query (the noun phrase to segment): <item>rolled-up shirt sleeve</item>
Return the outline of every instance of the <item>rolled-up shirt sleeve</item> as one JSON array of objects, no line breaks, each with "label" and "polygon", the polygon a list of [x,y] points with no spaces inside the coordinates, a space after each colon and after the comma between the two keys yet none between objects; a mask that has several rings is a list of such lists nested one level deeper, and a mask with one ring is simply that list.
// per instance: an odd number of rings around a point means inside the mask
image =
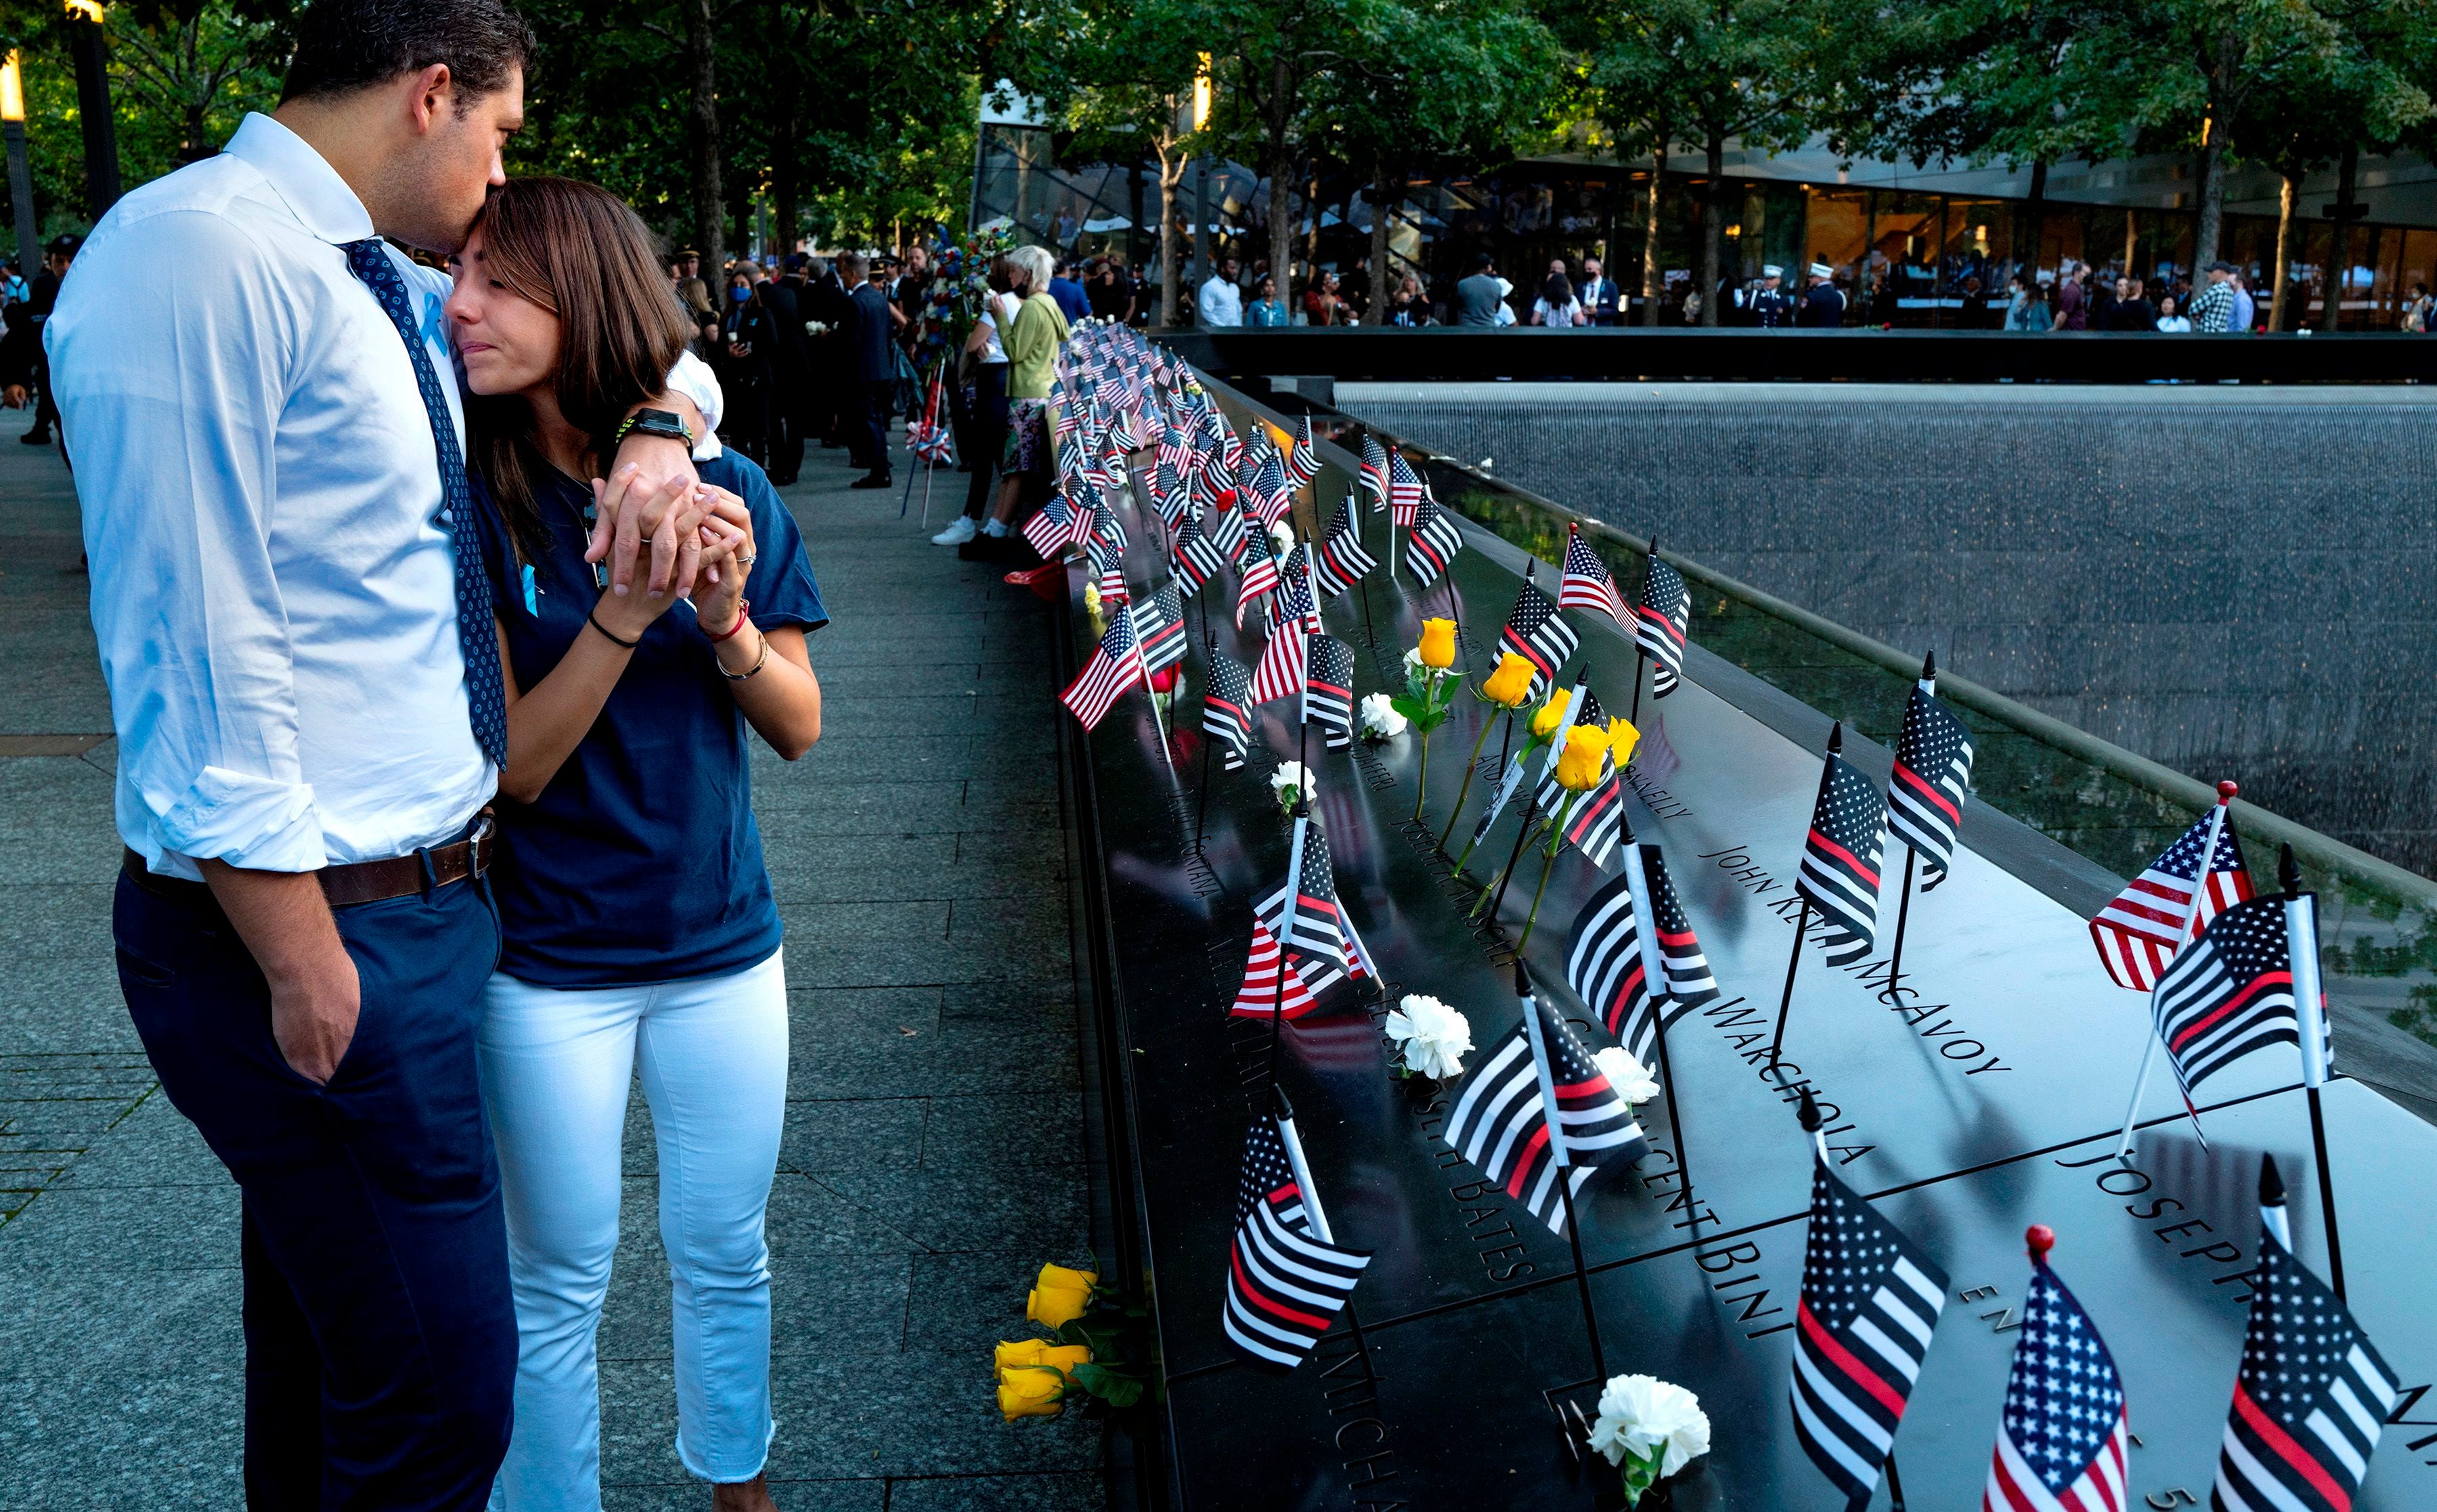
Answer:
[{"label": "rolled-up shirt sleeve", "polygon": [[122,830],[140,825],[158,849],[264,871],[308,871],[327,860],[312,789],[302,777],[289,623],[273,568],[272,526],[277,476],[276,432],[298,354],[298,313],[271,256],[227,218],[184,209],[117,223],[85,245],[44,333],[82,513],[91,575],[91,608],[119,739]]}]

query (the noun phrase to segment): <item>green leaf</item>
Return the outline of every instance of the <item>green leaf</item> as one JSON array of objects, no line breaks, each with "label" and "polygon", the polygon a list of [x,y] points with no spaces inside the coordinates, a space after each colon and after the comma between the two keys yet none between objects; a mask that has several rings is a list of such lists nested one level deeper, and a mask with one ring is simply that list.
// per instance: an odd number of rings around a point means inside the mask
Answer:
[{"label": "green leaf", "polygon": [[1139,1379],[1099,1364],[1088,1364],[1076,1369],[1075,1380],[1078,1385],[1118,1408],[1132,1406],[1144,1394],[1144,1382]]},{"label": "green leaf", "polygon": [[1416,697],[1403,696],[1392,696],[1390,701],[1392,708],[1411,721],[1419,721],[1429,717],[1427,703]]}]

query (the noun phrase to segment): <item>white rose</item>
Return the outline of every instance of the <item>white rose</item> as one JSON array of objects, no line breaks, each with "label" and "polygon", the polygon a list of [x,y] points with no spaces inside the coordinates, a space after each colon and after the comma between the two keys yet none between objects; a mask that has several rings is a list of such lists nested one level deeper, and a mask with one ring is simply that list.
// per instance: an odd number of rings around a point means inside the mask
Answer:
[{"label": "white rose", "polygon": [[1290,553],[1296,544],[1293,530],[1283,518],[1270,527],[1270,538],[1272,544],[1272,554],[1281,557]]},{"label": "white rose", "polygon": [[1661,1478],[1672,1475],[1710,1448],[1710,1427],[1694,1393],[1644,1374],[1616,1376],[1607,1382],[1599,1401],[1598,1416],[1589,1436],[1589,1447],[1604,1455],[1612,1465],[1621,1464],[1628,1454],[1646,1455],[1664,1447],[1657,1473]]},{"label": "white rose", "polygon": [[1403,655],[1403,669],[1409,680],[1425,672],[1427,669],[1421,659],[1418,646],[1408,650]]},{"label": "white rose", "polygon": [[1298,797],[1307,801],[1311,797],[1312,788],[1308,773],[1301,763],[1289,761],[1280,763],[1271,776],[1270,783],[1274,795],[1282,808],[1290,808]]},{"label": "white rose", "polygon": [[1623,1047],[1609,1047],[1597,1051],[1593,1058],[1596,1066],[1618,1094],[1628,1104],[1638,1105],[1657,1095],[1658,1085],[1650,1072]]},{"label": "white rose", "polygon": [[1359,706],[1361,727],[1364,734],[1374,739],[1386,739],[1405,733],[1408,727],[1408,720],[1394,708],[1390,694],[1375,692],[1364,696]]},{"label": "white rose", "polygon": [[1385,1019],[1385,1033],[1398,1047],[1408,1069],[1419,1075],[1443,1080],[1462,1072],[1461,1056],[1474,1049],[1468,1022],[1460,1012],[1435,998],[1416,994],[1408,996]]}]

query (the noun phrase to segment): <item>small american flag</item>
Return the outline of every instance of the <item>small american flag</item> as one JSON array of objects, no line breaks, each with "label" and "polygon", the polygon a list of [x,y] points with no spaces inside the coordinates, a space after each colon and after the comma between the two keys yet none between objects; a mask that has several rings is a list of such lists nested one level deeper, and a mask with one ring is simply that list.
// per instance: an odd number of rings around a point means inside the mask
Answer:
[{"label": "small american flag", "polygon": [[[1561,1236],[1566,1230],[1560,1178],[1577,1195],[1594,1171],[1611,1164],[1631,1165],[1650,1150],[1630,1107],[1610,1085],[1571,1026],[1537,996],[1523,999],[1524,1021],[1499,1042],[1487,1058],[1460,1082],[1444,1137],[1452,1148]],[[1553,1132],[1546,1110],[1558,1109]]]},{"label": "small american flag", "polygon": [[1463,546],[1463,533],[1451,516],[1434,498],[1423,500],[1412,519],[1407,560],[1420,587],[1427,590],[1445,573]]},{"label": "small american flag", "polygon": [[1190,462],[1193,453],[1191,443],[1185,433],[1172,423],[1165,425],[1156,454],[1156,463],[1166,466],[1176,476],[1182,477]]},{"label": "small american flag", "polygon": [[1559,600],[1560,605],[1605,613],[1621,626],[1625,622],[1625,610],[1610,571],[1602,559],[1582,540],[1578,526],[1569,522],[1567,550],[1561,581]]},{"label": "small american flag", "polygon": [[[2302,1044],[2288,901],[2280,895],[2240,901],[2218,915],[2168,965],[2156,985],[2151,1007],[2158,1032],[2187,1096],[2210,1076],[2253,1051],[2274,1043]],[[2320,1066],[2331,1061],[2331,1048],[2323,1038]],[[2323,1033],[2324,1015],[2315,1015]],[[2315,939],[2302,946],[2315,951]]]},{"label": "small american flag", "polygon": [[1174,571],[1187,592],[1196,594],[1222,569],[1224,559],[1218,546],[1202,532],[1199,520],[1188,511],[1176,522],[1172,531],[1170,554]]},{"label": "small american flag", "polygon": [[1251,740],[1250,669],[1226,653],[1215,651],[1210,654],[1204,690],[1202,728],[1205,734],[1220,741],[1225,752],[1224,770],[1241,770]]},{"label": "small american flag", "polygon": [[1237,501],[1237,474],[1213,441],[1200,456],[1197,466],[1197,489],[1209,504],[1222,508],[1233,507]]},{"label": "small american flag", "polygon": [[1605,872],[1620,842],[1623,803],[1622,785],[1611,757],[1604,756],[1604,776],[1596,786],[1579,794],[1565,817],[1564,839],[1577,847],[1593,865]]},{"label": "small american flag", "polygon": [[1026,540],[1044,561],[1054,561],[1088,537],[1090,530],[1090,515],[1078,513],[1064,494],[1055,495],[1024,525],[1023,532]]},{"label": "small american flag", "polygon": [[1252,695],[1254,704],[1264,704],[1304,692],[1306,675],[1309,635],[1300,617],[1272,627],[1254,673]]},{"label": "small american flag", "polygon": [[[1306,818],[1295,820],[1289,881],[1255,904],[1255,915],[1295,958],[1292,963],[1316,993],[1336,981],[1348,962],[1346,936],[1335,886],[1330,850],[1323,830]],[[1322,980],[1313,981],[1315,964],[1323,967]]]},{"label": "small american flag", "polygon": [[1700,1007],[1723,996],[1673,882],[1657,844],[1641,844],[1639,849],[1647,888],[1645,912],[1655,920],[1668,997],[1688,1007]]},{"label": "small american flag", "polygon": [[[1236,558],[1240,576],[1235,617],[1236,628],[1242,630],[1246,611],[1262,595],[1275,590],[1279,580],[1275,562],[1270,553],[1268,539],[1248,537],[1241,539]],[[1226,517],[1232,517],[1235,512],[1226,512]]]},{"label": "small american flag", "polygon": [[1602,706],[1593,692],[1578,679],[1575,694],[1566,721],[1555,739],[1549,746],[1540,781],[1534,792],[1534,802],[1543,815],[1554,817],[1569,793],[1555,778],[1557,763],[1565,746],[1567,735],[1576,726],[1604,728],[1606,721]]},{"label": "small american flag", "polygon": [[1974,750],[1967,729],[1924,683],[1916,684],[1906,707],[1887,795],[1889,831],[1919,856],[1927,872],[1922,891],[1934,889],[1947,877],[1970,782]]},{"label": "small american flag", "polygon": [[2350,1512],[2389,1416],[2400,1399],[2399,1382],[2341,1301],[2303,1266],[2272,1232],[2263,1232],[2244,1347],[2210,1502],[2212,1512]]},{"label": "small american flag", "polygon": [[1131,596],[1123,570],[1123,553],[1096,536],[1084,543],[1086,556],[1098,587],[1100,603],[1109,608],[1130,603]]},{"label": "small american flag", "polygon": [[1287,457],[1287,473],[1293,486],[1299,488],[1307,486],[1320,475],[1321,463],[1316,452],[1312,424],[1309,415],[1304,415],[1299,421],[1297,432]]},{"label": "small american flag", "polygon": [[[2222,824],[2222,803],[2188,829],[2091,921],[2091,931],[2103,964],[2116,985],[2132,990],[2150,990],[2181,945],[2188,915],[2193,928],[2204,928],[2218,912],[2253,896],[2253,880],[2235,837]],[[2195,885],[2204,851],[2211,851],[2207,885],[2198,890],[2198,913],[2194,915]]]},{"label": "small american flag", "polygon": [[1984,1496],[1983,1512],[2116,1512],[2125,1507],[2129,1424],[2122,1379],[2095,1326],[2048,1265],[2042,1246],[2046,1231],[2034,1229],[2033,1271],[2022,1309],[2023,1327],[2014,1349],[1998,1435]]},{"label": "small american flag", "polygon": [[1184,627],[1181,595],[1174,582],[1162,584],[1131,609],[1147,672],[1155,673],[1184,660],[1188,646]]},{"label": "small american flag", "polygon": [[1324,627],[1312,589],[1312,554],[1306,544],[1297,544],[1279,566],[1279,589],[1271,603],[1271,618],[1273,625],[1293,617],[1301,618],[1307,634],[1318,634]]},{"label": "small american flag", "polygon": [[1113,616],[1097,648],[1061,700],[1088,730],[1094,729],[1120,695],[1146,679],[1146,669],[1130,615]]},{"label": "small american flag", "polygon": [[1841,739],[1832,739],[1797,877],[1797,892],[1828,921],[1827,962],[1841,967],[1866,958],[1873,943],[1886,816],[1884,803],[1874,787],[1835,751]]},{"label": "small american flag", "polygon": [[1092,507],[1090,535],[1122,552],[1130,546],[1130,536],[1115,513],[1104,500],[1096,500]]},{"label": "small american flag", "polygon": [[1653,1022],[1650,1011],[1650,983],[1628,873],[1603,884],[1588,900],[1575,920],[1566,965],[1567,983],[1637,1059],[1648,1064]]},{"label": "small american flag", "polygon": [[1797,1315],[1791,1401],[1796,1436],[1814,1463],[1849,1502],[1859,1506],[1876,1487],[1943,1305],[1947,1276],[1938,1266],[1828,1169],[1824,1156],[1815,1153],[1814,1190]]},{"label": "small american flag", "polygon": [[1205,529],[1210,540],[1225,560],[1233,562],[1238,559],[1250,535],[1242,513],[1234,507],[1231,497],[1222,496],[1214,500]]},{"label": "small american flag", "polygon": [[1376,560],[1363,548],[1352,495],[1343,498],[1321,544],[1314,572],[1323,594],[1334,599],[1354,585],[1376,565]]},{"label": "small american flag", "polygon": [[1353,652],[1346,643],[1325,634],[1309,636],[1307,673],[1302,717],[1325,730],[1324,745],[1331,750],[1347,750],[1351,743]]},{"label": "small american flag", "polygon": [[1579,645],[1579,635],[1562,617],[1557,603],[1527,578],[1500,634],[1500,647],[1523,657],[1533,668],[1528,702],[1536,702],[1553,682],[1555,675]]},{"label": "small american flag", "polygon": [[1252,476],[1248,511],[1266,527],[1274,524],[1291,510],[1293,495],[1284,464],[1276,451],[1265,446],[1258,464]]},{"label": "small american flag", "polygon": [[1219,441],[1225,464],[1231,477],[1240,474],[1244,450],[1241,441],[1224,413],[1214,408],[1210,412],[1214,428]]},{"label": "small american flag", "polygon": [[1689,591],[1681,575],[1672,566],[1652,554],[1637,610],[1636,636],[1638,645],[1654,662],[1653,697],[1663,698],[1673,692],[1680,681],[1689,624]]},{"label": "small american flag", "polygon": [[1357,479],[1359,489],[1371,502],[1374,513],[1387,513],[1391,466],[1387,450],[1375,436],[1367,434],[1363,438]]},{"label": "small american flag", "polygon": [[1231,1017],[1268,1017],[1277,1015],[1291,1020],[1314,1010],[1318,1006],[1300,973],[1288,971],[1281,982],[1280,974],[1281,956],[1274,937],[1263,922],[1255,919],[1244,977],[1230,1013]]},{"label": "small american flag", "polygon": [[1171,530],[1191,507],[1191,495],[1176,464],[1163,457],[1155,462],[1148,478],[1148,488],[1154,507],[1163,521]]},{"label": "small american flag", "polygon": [[1423,481],[1399,450],[1389,452],[1388,485],[1387,489],[1393,526],[1410,528],[1413,526],[1424,496]]},{"label": "small american flag", "polygon": [[1238,1349],[1254,1362],[1290,1369],[1305,1361],[1346,1304],[1372,1255],[1333,1243],[1316,1192],[1306,1190],[1307,1174],[1292,1120],[1265,1113],[1255,1121],[1247,1136],[1230,1260],[1223,1330]]}]

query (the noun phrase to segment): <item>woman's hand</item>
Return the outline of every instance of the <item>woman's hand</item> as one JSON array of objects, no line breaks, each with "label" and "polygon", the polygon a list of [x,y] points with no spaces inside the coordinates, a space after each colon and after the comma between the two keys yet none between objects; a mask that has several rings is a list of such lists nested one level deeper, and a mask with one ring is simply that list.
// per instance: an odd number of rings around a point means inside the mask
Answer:
[{"label": "woman's hand", "polygon": [[750,511],[739,495],[705,484],[696,495],[703,512],[699,526],[704,570],[692,596],[698,620],[708,634],[716,634],[734,626],[756,553]]},{"label": "woman's hand", "polygon": [[[603,591],[592,616],[622,640],[635,640],[677,601],[675,593],[632,592],[620,596],[614,585]],[[704,516],[703,507],[693,498],[697,486],[681,478],[670,478],[646,494],[631,493],[626,495],[625,508],[668,513],[682,543],[697,540]],[[632,566],[635,582],[649,578],[654,548],[652,540],[639,541]],[[608,484],[603,479],[592,481],[596,509],[606,512]]]}]

